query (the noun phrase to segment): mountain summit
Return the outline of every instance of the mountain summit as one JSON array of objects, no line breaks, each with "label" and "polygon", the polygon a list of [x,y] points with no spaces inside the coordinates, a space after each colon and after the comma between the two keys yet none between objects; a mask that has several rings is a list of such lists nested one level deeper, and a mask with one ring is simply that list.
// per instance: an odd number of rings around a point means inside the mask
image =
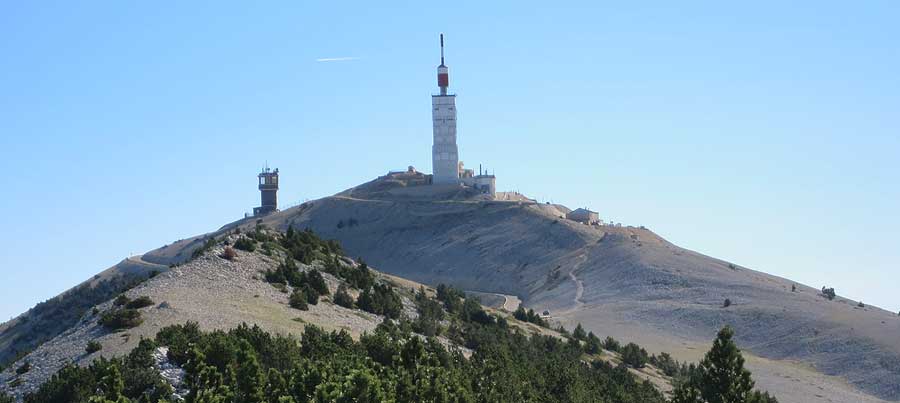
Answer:
[{"label": "mountain summit", "polygon": [[[900,399],[900,321],[893,313],[828,294],[818,289],[680,248],[643,227],[584,224],[564,218],[570,211],[566,206],[537,203],[521,195],[499,193],[492,199],[479,192],[466,192],[464,187],[416,191],[387,176],[338,194],[259,217],[251,217],[227,225],[214,232],[173,243],[115,266],[82,287],[113,286],[103,280],[136,278],[166,271],[163,283],[156,280],[147,292],[155,301],[166,300],[171,307],[151,316],[151,326],[112,344],[125,347],[162,326],[186,320],[199,320],[213,328],[223,328],[245,322],[265,322],[273,331],[287,331],[294,319],[262,301],[284,299],[273,287],[251,279],[272,266],[261,258],[255,271],[188,270],[179,267],[210,248],[212,240],[261,227],[284,232],[295,229],[310,229],[325,239],[337,239],[349,256],[357,256],[391,275],[429,285],[448,284],[482,296],[488,306],[492,295],[499,295],[498,308],[513,300],[570,329],[580,323],[585,330],[640,344],[652,352],[667,352],[679,360],[698,361],[719,329],[727,325],[734,329],[759,386],[790,402],[875,402]],[[52,341],[34,339],[34,321],[47,321],[49,313],[36,310],[0,327],[3,353],[9,355],[15,346],[45,343],[37,351],[47,358],[73,348],[65,342],[84,330],[90,314],[52,335]],[[373,329],[375,322],[364,317],[323,312],[314,322],[330,324],[332,329],[348,326],[354,333]],[[216,304],[220,295],[236,295],[236,288],[244,289],[243,297]],[[9,367],[2,377],[7,381],[14,378]],[[202,268],[204,259],[189,264]]]}]

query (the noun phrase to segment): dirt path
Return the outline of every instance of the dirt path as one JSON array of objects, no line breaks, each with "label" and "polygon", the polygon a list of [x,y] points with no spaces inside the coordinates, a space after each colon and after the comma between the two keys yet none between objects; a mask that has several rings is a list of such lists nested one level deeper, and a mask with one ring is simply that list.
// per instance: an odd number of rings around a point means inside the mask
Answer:
[{"label": "dirt path", "polygon": [[575,272],[579,270],[583,264],[587,261],[587,253],[583,252],[578,257],[579,261],[574,265],[572,269],[568,274],[570,278],[575,284],[575,295],[573,301],[573,305],[569,308],[558,313],[553,316],[559,316],[568,314],[576,311],[582,308],[585,304],[583,300],[584,289],[584,285],[583,281],[577,278]]},{"label": "dirt path", "polygon": [[574,300],[575,306],[570,310],[577,310],[585,305],[582,299],[584,288],[583,281],[580,280],[575,276],[574,271],[569,273],[570,278],[575,282],[576,288],[576,294]]},{"label": "dirt path", "polygon": [[502,309],[509,312],[513,312],[517,310],[521,303],[521,300],[517,296],[511,295],[504,295],[505,300]]},{"label": "dirt path", "polygon": [[168,270],[169,268],[168,266],[160,264],[147,261],[143,259],[143,255],[137,255],[126,258],[128,261],[137,264],[145,265],[153,267],[157,267],[162,268]]}]

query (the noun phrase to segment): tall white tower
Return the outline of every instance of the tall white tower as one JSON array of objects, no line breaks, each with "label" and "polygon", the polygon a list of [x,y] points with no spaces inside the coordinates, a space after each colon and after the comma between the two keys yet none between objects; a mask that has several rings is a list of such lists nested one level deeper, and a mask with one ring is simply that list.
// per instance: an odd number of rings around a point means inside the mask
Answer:
[{"label": "tall white tower", "polygon": [[455,95],[448,95],[449,79],[448,67],[444,65],[443,33],[440,37],[441,51],[441,63],[437,70],[440,95],[432,95],[433,135],[432,157],[433,167],[433,184],[455,184],[459,183],[458,149],[456,139],[456,121],[457,113],[455,105]]}]

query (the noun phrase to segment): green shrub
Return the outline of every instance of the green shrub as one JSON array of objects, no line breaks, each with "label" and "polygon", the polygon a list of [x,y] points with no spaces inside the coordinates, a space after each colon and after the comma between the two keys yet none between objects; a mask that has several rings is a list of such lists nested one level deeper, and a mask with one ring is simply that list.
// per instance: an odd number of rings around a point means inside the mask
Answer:
[{"label": "green shrub", "polygon": [[350,309],[354,308],[354,302],[352,296],[350,296],[345,285],[341,284],[338,288],[334,296],[334,303],[340,306]]},{"label": "green shrub", "polygon": [[829,300],[834,300],[836,297],[836,293],[834,288],[829,288],[823,287],[822,290],[822,294]]},{"label": "green shrub", "polygon": [[357,306],[361,309],[368,312],[383,315],[389,318],[396,319],[400,317],[402,306],[401,298],[396,294],[391,286],[386,284],[376,284],[371,289],[362,291],[357,300]]},{"label": "green shrub", "polygon": [[731,306],[732,303],[730,299],[727,298],[724,300],[723,307],[727,308],[727,307]]},{"label": "green shrub", "polygon": [[29,361],[25,361],[22,365],[18,367],[15,371],[17,375],[21,375],[26,373],[30,371],[32,366],[30,362]]},{"label": "green shrub", "polygon": [[437,294],[437,299],[442,302],[446,311],[454,314],[460,312],[462,308],[462,299],[465,298],[465,294],[460,290],[444,284],[439,284],[436,290]]},{"label": "green shrub", "polygon": [[300,310],[308,310],[308,302],[307,297],[303,291],[299,289],[295,289],[289,298],[289,305],[293,308]]},{"label": "green shrub", "polygon": [[111,330],[119,330],[131,328],[138,326],[143,322],[140,312],[134,309],[129,309],[112,309],[103,313],[99,321],[101,325]]},{"label": "green shrub", "polygon": [[130,298],[123,294],[122,294],[118,296],[117,296],[113,303],[116,306],[123,306],[129,303],[130,302]]},{"label": "green shrub", "polygon": [[681,369],[681,367],[677,361],[672,358],[670,354],[663,352],[659,356],[653,355],[650,358],[649,362],[655,366],[658,369],[663,372],[666,376],[673,377],[677,375]]},{"label": "green shrub", "polygon": [[319,293],[308,284],[305,284],[301,289],[303,293],[306,297],[308,303],[312,305],[317,305],[319,298]]},{"label": "green shrub", "polygon": [[217,242],[214,237],[210,237],[198,248],[193,251],[191,258],[192,260],[197,258],[201,256],[205,253],[210,250],[215,246]]},{"label": "green shrub", "polygon": [[620,343],[615,339],[610,336],[609,336],[604,340],[603,344],[603,348],[609,351],[615,352],[619,352],[621,348]]},{"label": "green shrub", "polygon": [[329,295],[329,290],[324,278],[318,270],[313,269],[305,273],[302,282],[308,285],[320,295]]},{"label": "green shrub", "polygon": [[549,326],[547,322],[542,318],[532,309],[525,310],[525,308],[520,305],[514,313],[513,316],[518,320],[535,324],[539,326],[545,327]]},{"label": "green shrub", "polygon": [[138,309],[154,305],[154,301],[147,296],[141,296],[125,304],[125,309]]},{"label": "green shrub", "polygon": [[92,340],[87,343],[85,350],[87,354],[91,354],[95,352],[99,351],[102,349],[102,345],[98,342],[94,340]]},{"label": "green shrub", "polygon": [[585,352],[589,354],[600,354],[603,348],[602,343],[598,337],[592,332],[588,332],[587,339],[585,346]]},{"label": "green shrub", "polygon": [[240,237],[234,242],[234,247],[243,251],[252,252],[256,250],[256,241],[247,237]]},{"label": "green shrub", "polygon": [[581,324],[582,323],[578,323],[576,327],[573,331],[572,335],[576,340],[585,341],[587,340],[587,335],[584,329]]},{"label": "green shrub", "polygon": [[643,368],[647,363],[649,359],[648,352],[634,343],[629,343],[623,347],[621,353],[622,360],[625,364],[635,368]]}]

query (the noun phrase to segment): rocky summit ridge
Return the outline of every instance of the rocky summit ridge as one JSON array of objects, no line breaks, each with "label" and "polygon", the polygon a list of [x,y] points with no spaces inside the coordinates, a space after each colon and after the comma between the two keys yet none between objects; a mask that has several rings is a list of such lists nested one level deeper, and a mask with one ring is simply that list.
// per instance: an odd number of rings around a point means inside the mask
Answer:
[{"label": "rocky summit ridge", "polygon": [[[644,227],[616,226],[590,226],[564,219],[566,207],[537,203],[523,197],[501,197],[498,201],[456,192],[450,199],[371,184],[261,217],[236,221],[210,233],[173,243],[111,268],[94,281],[156,274],[125,294],[148,294],[158,304],[148,309],[144,325],[126,334],[96,334],[96,317],[87,311],[72,325],[40,344],[26,359],[46,364],[35,365],[35,374],[46,373],[84,350],[82,343],[87,337],[103,340],[103,354],[116,354],[164,325],[191,319],[211,328],[225,328],[242,322],[263,323],[274,332],[295,329],[298,317],[286,305],[287,296],[254,276],[277,262],[257,253],[241,257],[240,270],[223,266],[217,250],[210,253],[210,240],[233,236],[234,230],[249,231],[259,225],[280,231],[309,228],[324,238],[338,240],[349,256],[358,256],[389,274],[394,281],[411,281],[431,285],[446,283],[469,291],[510,296],[538,312],[549,312],[550,320],[572,329],[578,322],[595,333],[637,342],[652,352],[669,352],[678,359],[696,362],[717,330],[726,324],[736,329],[738,343],[749,353],[748,362],[760,386],[787,401],[875,402],[900,400],[900,320],[895,313],[842,298],[827,299],[820,289],[680,248]],[[300,319],[358,333],[373,329],[378,319],[321,304]],[[13,354],[9,340],[28,341],[31,330],[22,323],[43,318],[27,314],[0,327],[0,353]],[[7,385],[14,378],[9,367],[0,379]],[[111,302],[108,297],[96,305],[102,312]],[[326,276],[330,287],[336,287],[336,279]],[[236,296],[219,304],[221,295]]]}]

